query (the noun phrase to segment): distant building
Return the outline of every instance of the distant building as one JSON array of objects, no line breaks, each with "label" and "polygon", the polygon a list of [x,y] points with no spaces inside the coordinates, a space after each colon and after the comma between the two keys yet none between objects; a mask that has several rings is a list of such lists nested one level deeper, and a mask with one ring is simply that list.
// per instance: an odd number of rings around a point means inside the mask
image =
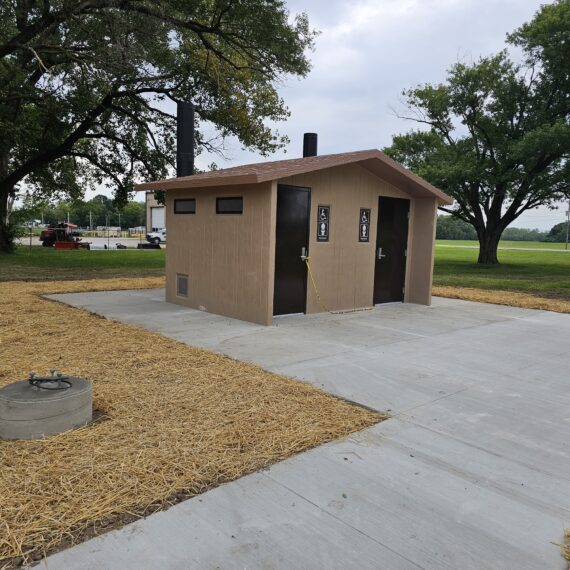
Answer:
[{"label": "distant building", "polygon": [[165,228],[165,207],[157,202],[153,191],[146,192],[146,232],[157,231]]}]

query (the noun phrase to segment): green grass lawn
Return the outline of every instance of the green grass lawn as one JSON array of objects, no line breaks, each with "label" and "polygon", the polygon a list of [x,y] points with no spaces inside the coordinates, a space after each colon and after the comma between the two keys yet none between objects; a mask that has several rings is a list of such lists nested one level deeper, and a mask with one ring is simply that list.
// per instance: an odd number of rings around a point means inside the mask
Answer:
[{"label": "green grass lawn", "polygon": [[[499,247],[502,248],[517,248],[550,249],[565,250],[565,244],[563,243],[524,241],[501,241]],[[478,247],[479,245],[477,241],[465,240],[437,240],[435,244],[442,246],[467,246]]]},{"label": "green grass lawn", "polygon": [[510,290],[537,294],[542,296],[562,298],[570,300],[570,253],[535,251],[521,251],[507,250],[499,251],[499,266],[481,266],[476,263],[478,253],[478,249],[436,247],[434,275],[434,285],[469,287],[494,290]]},{"label": "green grass lawn", "polygon": [[68,250],[56,250],[51,248],[35,247],[18,247],[14,254],[0,254],[0,281],[23,280],[83,279],[139,276],[157,276],[164,275],[165,250]]},{"label": "green grass lawn", "polygon": [[[503,250],[499,252],[500,265],[494,266],[481,266],[476,263],[478,249],[436,247],[434,285],[477,288],[492,290],[508,290],[539,294],[543,296],[570,299],[570,253],[555,252]],[[0,281],[28,279],[35,280],[104,278],[138,276],[159,276],[164,274],[165,250],[83,250],[69,251],[38,247],[19,247],[13,255],[0,255]]]}]

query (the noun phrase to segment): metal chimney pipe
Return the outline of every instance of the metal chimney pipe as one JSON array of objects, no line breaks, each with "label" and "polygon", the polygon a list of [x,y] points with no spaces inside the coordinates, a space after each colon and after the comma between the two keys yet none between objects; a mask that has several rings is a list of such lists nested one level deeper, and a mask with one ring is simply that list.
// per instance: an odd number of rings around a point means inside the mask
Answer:
[{"label": "metal chimney pipe", "polygon": [[189,102],[177,102],[177,149],[176,172],[177,177],[194,175],[194,105]]},{"label": "metal chimney pipe", "polygon": [[317,156],[317,143],[318,135],[315,133],[304,133],[303,142],[303,157]]}]

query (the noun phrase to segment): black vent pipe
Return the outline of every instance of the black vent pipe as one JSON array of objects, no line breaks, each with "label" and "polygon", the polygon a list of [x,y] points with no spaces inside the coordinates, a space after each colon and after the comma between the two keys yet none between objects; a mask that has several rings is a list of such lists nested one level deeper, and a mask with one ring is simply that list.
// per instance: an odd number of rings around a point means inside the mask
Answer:
[{"label": "black vent pipe", "polygon": [[176,172],[177,177],[194,175],[194,107],[192,103],[186,102],[177,102],[177,149]]},{"label": "black vent pipe", "polygon": [[318,137],[316,133],[304,133],[303,142],[303,157],[317,156],[317,139]]}]

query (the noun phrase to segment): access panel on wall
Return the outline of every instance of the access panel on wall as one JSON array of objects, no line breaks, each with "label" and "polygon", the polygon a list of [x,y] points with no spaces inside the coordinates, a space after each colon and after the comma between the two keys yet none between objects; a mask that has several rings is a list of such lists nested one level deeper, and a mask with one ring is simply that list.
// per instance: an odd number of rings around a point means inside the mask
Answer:
[{"label": "access panel on wall", "polygon": [[308,255],[310,195],[309,189],[291,186],[279,185],[277,192],[276,232],[274,298],[273,315],[304,313],[306,309],[307,285],[307,269],[305,260]]},{"label": "access panel on wall", "polygon": [[375,254],[374,304],[403,301],[406,269],[406,264],[408,229],[409,200],[404,199],[380,197],[379,202],[376,249]]}]

